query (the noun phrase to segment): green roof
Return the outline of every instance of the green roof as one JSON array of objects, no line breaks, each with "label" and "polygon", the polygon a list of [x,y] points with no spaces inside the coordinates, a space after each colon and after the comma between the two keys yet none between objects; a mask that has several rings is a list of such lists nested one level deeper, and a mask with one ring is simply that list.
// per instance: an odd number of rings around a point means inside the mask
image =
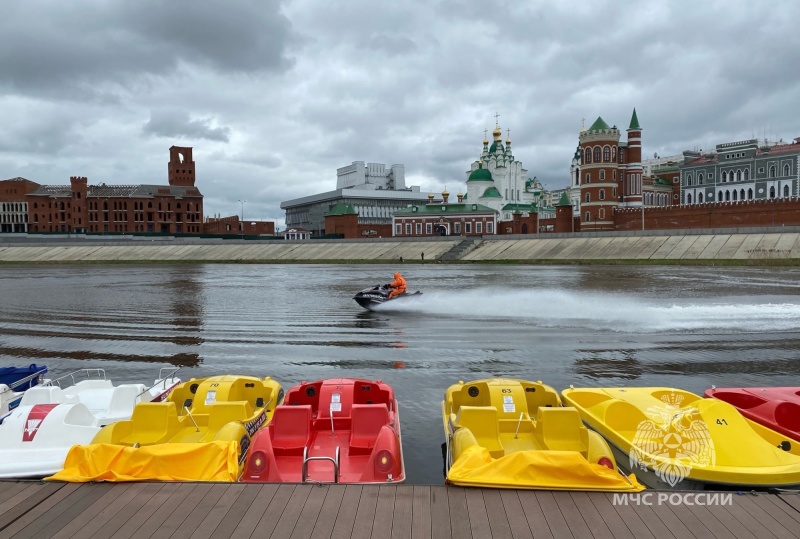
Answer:
[{"label": "green roof", "polygon": [[492,181],[493,179],[491,174],[489,170],[484,168],[478,168],[473,171],[469,176],[467,181]]},{"label": "green roof", "polygon": [[330,209],[324,216],[333,216],[348,215],[357,214],[357,212],[351,204],[346,204],[342,202],[339,202]]},{"label": "green roof", "polygon": [[532,213],[536,213],[537,209],[536,205],[532,203],[530,204],[522,204],[510,203],[503,206],[502,211],[520,211]]},{"label": "green roof", "polygon": [[500,152],[504,151],[502,144],[503,143],[498,144],[498,141],[494,141],[490,147],[488,153],[493,154],[499,145]]},{"label": "green roof", "polygon": [[441,214],[489,212],[496,212],[493,209],[481,204],[449,204],[439,204],[435,203],[422,206],[412,206],[394,211],[394,215],[425,214]]},{"label": "green roof", "polygon": [[598,117],[598,118],[592,125],[589,129],[589,131],[596,131],[607,130],[610,128],[609,127],[606,123],[602,118],[603,117]]},{"label": "green roof", "polygon": [[482,196],[482,197],[501,198],[502,198],[502,196],[496,187],[488,187],[484,192]]},{"label": "green roof", "polygon": [[569,198],[566,193],[567,192],[563,192],[561,197],[559,201],[556,205],[559,206],[572,206],[572,204]]},{"label": "green roof", "polygon": [[635,108],[634,108],[630,124],[629,129],[634,130],[641,130],[637,116]]},{"label": "green roof", "polygon": [[653,179],[654,184],[659,184],[663,185],[672,186],[672,181],[671,183],[668,179],[657,177]]}]

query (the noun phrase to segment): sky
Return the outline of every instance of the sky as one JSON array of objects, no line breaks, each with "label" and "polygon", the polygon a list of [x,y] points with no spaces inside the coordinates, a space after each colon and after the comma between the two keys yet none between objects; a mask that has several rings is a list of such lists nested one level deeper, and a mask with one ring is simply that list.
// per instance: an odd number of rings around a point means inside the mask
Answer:
[{"label": "sky", "polygon": [[422,192],[465,191],[467,170],[480,153],[485,129],[509,129],[514,157],[549,189],[566,188],[583,118],[587,127],[600,115],[610,125],[627,128],[634,106],[643,130],[643,156],[664,156],[750,138],[790,141],[800,135],[800,31],[800,2],[692,1],[542,1],[406,0],[399,2],[368,0],[227,0],[223,2],[176,0],[30,0],[0,4],[0,178],[24,177],[41,184],[66,185],[72,175],[88,176],[90,184],[166,184],[169,146],[192,146],[206,215],[244,215],[246,219],[267,219],[285,225],[280,202],[336,189],[336,169],[357,161],[406,165],[406,185],[419,185]]}]

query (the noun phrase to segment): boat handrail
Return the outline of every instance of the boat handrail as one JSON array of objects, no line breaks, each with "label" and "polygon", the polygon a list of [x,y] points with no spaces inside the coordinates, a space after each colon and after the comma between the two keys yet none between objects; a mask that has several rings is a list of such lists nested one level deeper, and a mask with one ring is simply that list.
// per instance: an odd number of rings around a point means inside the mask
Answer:
[{"label": "boat handrail", "polygon": [[6,388],[0,392],[4,392],[13,390],[20,386],[25,384],[42,375],[47,372],[47,368],[44,368],[31,374],[12,383],[6,385],[7,390]]},{"label": "boat handrail", "polygon": [[72,382],[72,386],[76,384],[75,377],[81,373],[85,375],[87,380],[92,378],[94,374],[99,380],[106,380],[105,370],[100,368],[86,368],[84,369],[80,369],[66,374],[56,379],[50,380],[42,385],[50,385],[48,386],[57,385],[60,389],[62,386],[61,381],[69,378]]},{"label": "boat handrail", "polygon": [[340,456],[340,447],[336,445],[335,457],[325,456],[318,456],[308,457],[308,447],[306,446],[303,451],[303,459],[301,475],[301,480],[304,484],[309,481],[307,477],[308,467],[308,462],[314,460],[324,460],[332,462],[334,466],[334,483],[339,484]]},{"label": "boat handrail", "polygon": [[[161,368],[159,371],[159,377],[152,386],[148,387],[136,396],[135,402],[139,402],[139,397],[150,391],[158,386],[163,383],[162,387],[163,391],[167,389],[167,379],[174,379],[176,374],[180,370],[181,367],[171,367]],[[163,372],[168,371],[166,375]]]}]

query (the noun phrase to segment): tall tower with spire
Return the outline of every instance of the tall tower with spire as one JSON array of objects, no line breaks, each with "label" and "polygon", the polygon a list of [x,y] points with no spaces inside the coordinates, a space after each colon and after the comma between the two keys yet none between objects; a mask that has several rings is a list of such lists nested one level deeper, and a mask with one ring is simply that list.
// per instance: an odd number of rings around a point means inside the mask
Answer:
[{"label": "tall tower with spire", "polygon": [[641,146],[642,138],[642,129],[640,126],[635,108],[634,108],[627,134],[628,140],[626,156],[627,156],[627,163],[625,163],[624,178],[622,189],[626,205],[641,205],[643,200],[642,190],[643,184],[643,179],[642,150]]}]

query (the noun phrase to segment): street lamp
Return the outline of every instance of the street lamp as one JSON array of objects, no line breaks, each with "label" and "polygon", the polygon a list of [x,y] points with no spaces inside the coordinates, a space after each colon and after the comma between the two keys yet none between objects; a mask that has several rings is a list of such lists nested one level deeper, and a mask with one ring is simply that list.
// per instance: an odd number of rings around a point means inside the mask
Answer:
[{"label": "street lamp", "polygon": [[248,201],[244,200],[237,200],[240,202],[241,206],[241,219],[240,224],[241,234],[242,240],[244,237],[244,204]]}]

